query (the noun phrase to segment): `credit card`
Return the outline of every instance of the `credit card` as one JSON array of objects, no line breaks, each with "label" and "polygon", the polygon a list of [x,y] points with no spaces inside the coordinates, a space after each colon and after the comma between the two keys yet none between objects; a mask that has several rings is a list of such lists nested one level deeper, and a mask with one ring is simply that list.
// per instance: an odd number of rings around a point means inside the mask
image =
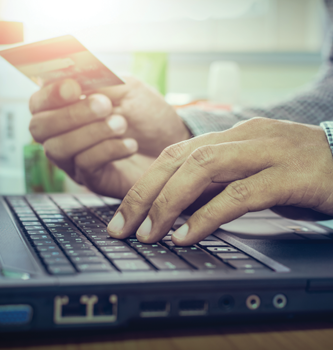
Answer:
[{"label": "credit card", "polygon": [[86,48],[74,37],[69,35],[59,37],[16,47],[11,49],[0,51],[1,56],[39,86],[43,86],[58,81],[68,78],[75,79],[81,86],[84,93],[103,87],[115,85],[124,84],[124,81],[114,73],[101,62]]}]

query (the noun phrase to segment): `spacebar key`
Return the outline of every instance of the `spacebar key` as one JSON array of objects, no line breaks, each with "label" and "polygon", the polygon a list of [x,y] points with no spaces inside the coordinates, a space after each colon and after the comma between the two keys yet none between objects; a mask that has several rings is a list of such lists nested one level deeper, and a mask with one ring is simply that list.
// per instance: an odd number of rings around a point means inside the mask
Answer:
[{"label": "spacebar key", "polygon": [[160,270],[189,270],[192,268],[180,259],[178,257],[168,254],[164,256],[153,257],[148,260],[156,267]]}]

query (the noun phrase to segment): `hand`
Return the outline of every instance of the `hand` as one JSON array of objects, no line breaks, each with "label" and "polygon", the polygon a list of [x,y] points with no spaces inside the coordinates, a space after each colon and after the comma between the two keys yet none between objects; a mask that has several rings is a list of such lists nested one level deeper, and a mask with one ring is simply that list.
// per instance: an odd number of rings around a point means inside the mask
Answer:
[{"label": "hand", "polygon": [[140,241],[148,243],[156,242],[168,233],[178,215],[201,195],[212,184],[219,186],[214,198],[194,213],[172,236],[173,242],[178,245],[190,245],[202,240],[222,225],[252,211],[257,211],[277,206],[293,206],[309,208],[333,216],[333,158],[324,131],[320,127],[289,122],[279,121],[262,118],[254,118],[227,131],[207,134],[171,146],[165,149],[142,178],[129,191],[108,227],[109,234],[114,237],[125,238],[137,230],[137,237]]},{"label": "hand", "polygon": [[104,94],[109,97],[113,104],[113,113],[117,115],[121,115],[126,118],[128,125],[128,129],[124,136],[133,138],[139,143],[139,152],[145,154],[156,157],[168,146],[173,144],[190,138],[191,134],[181,119],[176,113],[174,108],[167,104],[162,96],[153,89],[132,77],[126,77],[126,84],[117,86],[100,89],[99,92]]},{"label": "hand", "polygon": [[[30,108],[33,115],[30,125],[30,131],[35,140],[43,144],[47,156],[59,167],[65,171],[77,182],[85,185],[92,191],[105,195],[122,198],[155,159],[154,154],[158,154],[158,150],[174,142],[182,140],[188,137],[188,131],[173,109],[165,103],[162,97],[141,83],[130,78],[128,84],[102,89],[109,97],[99,93],[93,94],[80,101],[81,87],[73,80],[67,80],[46,86],[32,96],[30,102]],[[180,122],[183,129],[182,135],[171,135],[168,128],[179,126]],[[139,146],[151,154],[147,155],[137,153]],[[161,125],[164,125],[165,134],[161,135]],[[113,108],[110,98],[114,101],[116,107]],[[153,107],[149,110],[149,101]],[[115,114],[115,110],[124,114]],[[148,141],[151,145],[151,149],[148,148]],[[131,135],[139,139],[139,143]],[[148,138],[147,145],[144,137]],[[146,102],[140,106],[141,101]]]}]

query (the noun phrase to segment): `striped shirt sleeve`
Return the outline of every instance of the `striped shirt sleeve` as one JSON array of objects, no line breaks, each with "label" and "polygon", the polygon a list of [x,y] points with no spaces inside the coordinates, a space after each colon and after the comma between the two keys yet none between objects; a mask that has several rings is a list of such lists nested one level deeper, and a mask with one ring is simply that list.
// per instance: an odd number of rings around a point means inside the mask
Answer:
[{"label": "striped shirt sleeve", "polygon": [[329,145],[333,156],[333,121],[328,121],[320,123],[320,125],[324,130],[325,131],[328,142]]}]

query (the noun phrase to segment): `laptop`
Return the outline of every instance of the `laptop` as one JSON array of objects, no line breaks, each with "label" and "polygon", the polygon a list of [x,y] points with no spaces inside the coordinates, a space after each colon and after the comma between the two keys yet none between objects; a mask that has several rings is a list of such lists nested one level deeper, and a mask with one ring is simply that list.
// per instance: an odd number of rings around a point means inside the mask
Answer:
[{"label": "laptop", "polygon": [[[285,219],[268,210],[249,214],[223,226],[199,243],[188,247],[176,247],[171,240],[172,231],[157,244],[141,244],[134,235],[124,240],[118,240],[107,236],[106,227],[119,205],[120,200],[89,194],[30,194],[23,196],[0,196],[0,332],[37,330],[108,328],[120,327],[132,321],[142,322],[150,320],[157,324],[163,320],[189,322],[194,319],[206,321],[212,318],[225,321],[236,319],[288,318],[299,315],[333,314],[333,228],[332,221],[317,223]],[[188,217],[182,215],[174,222],[173,231],[183,224]]]}]

